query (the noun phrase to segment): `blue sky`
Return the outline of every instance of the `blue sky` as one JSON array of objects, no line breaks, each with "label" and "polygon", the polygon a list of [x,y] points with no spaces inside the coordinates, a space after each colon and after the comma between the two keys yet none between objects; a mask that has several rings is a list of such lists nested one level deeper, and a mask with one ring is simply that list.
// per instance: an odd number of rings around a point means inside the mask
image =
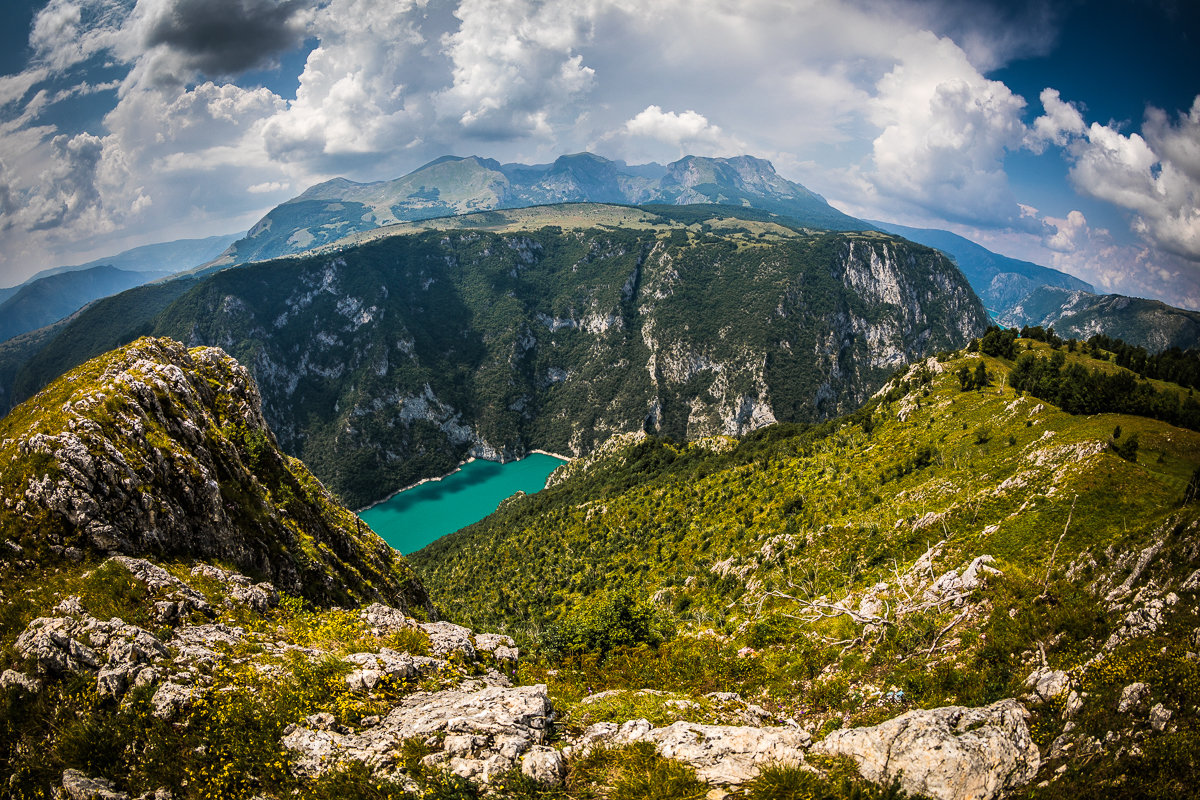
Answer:
[{"label": "blue sky", "polygon": [[447,152],[534,163],[584,149],[636,163],[699,155],[758,154],[851,214],[955,231],[1000,252],[1059,268],[1109,290],[1200,309],[1200,14],[1193,2],[953,2],[946,0],[42,0],[6,2],[0,52],[0,285],[10,285],[47,266],[80,262],[144,243],[244,230],[271,207],[332,176],[389,180]]}]

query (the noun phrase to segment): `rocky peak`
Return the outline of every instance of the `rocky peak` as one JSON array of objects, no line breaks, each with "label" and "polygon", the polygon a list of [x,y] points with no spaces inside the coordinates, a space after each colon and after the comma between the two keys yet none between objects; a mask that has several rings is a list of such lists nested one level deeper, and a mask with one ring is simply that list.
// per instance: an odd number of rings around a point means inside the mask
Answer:
[{"label": "rocky peak", "polygon": [[341,507],[301,463],[281,453],[264,419],[259,390],[247,371],[217,347],[191,349],[168,339],[142,339],[76,369],[12,412],[0,425],[0,486],[3,490],[0,525],[13,538],[38,550],[84,550],[176,558],[222,559],[248,574],[268,579],[285,590],[323,603],[381,599],[406,606],[426,604],[424,591],[404,561],[353,515]]}]

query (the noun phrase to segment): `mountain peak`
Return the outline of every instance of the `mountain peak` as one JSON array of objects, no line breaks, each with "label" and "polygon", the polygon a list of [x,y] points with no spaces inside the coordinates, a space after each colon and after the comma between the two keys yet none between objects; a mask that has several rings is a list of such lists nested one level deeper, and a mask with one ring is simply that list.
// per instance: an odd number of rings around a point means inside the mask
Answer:
[{"label": "mountain peak", "polygon": [[263,416],[261,395],[249,372],[217,347],[188,348],[170,339],[143,338],[74,369],[0,420],[0,485],[3,496],[25,498],[19,510],[0,506],[0,530],[34,550],[74,548],[136,556],[220,559],[291,592],[325,604],[381,600],[409,606],[424,606],[425,595],[405,561],[339,504],[301,462],[282,453]]}]

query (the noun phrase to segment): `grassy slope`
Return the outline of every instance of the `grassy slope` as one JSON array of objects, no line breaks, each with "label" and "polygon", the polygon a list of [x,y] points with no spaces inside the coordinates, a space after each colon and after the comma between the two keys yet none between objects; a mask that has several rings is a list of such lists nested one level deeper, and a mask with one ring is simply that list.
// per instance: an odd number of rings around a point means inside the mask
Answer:
[{"label": "grassy slope", "polygon": [[[903,569],[933,543],[947,537],[947,561],[988,553],[1023,569],[1033,569],[1058,538],[1075,497],[1078,505],[1059,557],[1064,564],[1093,540],[1116,543],[1135,536],[1125,526],[1153,527],[1170,515],[1200,457],[1200,434],[1148,419],[1116,415],[1072,417],[1031,397],[1020,398],[1002,384],[1010,362],[984,357],[995,386],[964,393],[951,373],[964,363],[974,366],[979,356],[947,360],[944,374],[893,402],[873,403],[871,434],[849,421],[811,432],[779,425],[750,437],[723,454],[711,453],[702,446],[650,441],[633,448],[619,464],[603,464],[583,479],[507,506],[497,516],[445,538],[414,555],[447,609],[475,621],[499,622],[524,617],[533,624],[547,623],[588,588],[613,582],[635,571],[644,590],[675,585],[718,561],[757,549],[770,537],[787,533],[805,538],[804,563],[825,580],[846,577],[857,587],[888,578],[895,558]],[[1137,465],[1125,462],[1104,447],[1117,424],[1142,440]],[[531,612],[497,602],[498,587],[514,584],[519,585],[548,586],[554,593],[527,599]],[[923,446],[932,447],[932,463],[902,476]],[[1087,366],[1116,371],[1115,364],[1080,359]],[[479,579],[482,564],[496,580]],[[475,596],[462,595],[468,577]],[[538,536],[549,529],[559,536]]]},{"label": "grassy slope", "polygon": [[[809,721],[821,730],[887,719],[907,707],[982,703],[1024,694],[1023,679],[1038,666],[1041,650],[1051,667],[1068,670],[1087,695],[1078,730],[1099,737],[1129,721],[1113,717],[1121,687],[1137,679],[1149,682],[1156,700],[1178,709],[1200,704],[1200,669],[1187,658],[1196,594],[1189,592],[1156,633],[1117,647],[1088,665],[1131,606],[1109,606],[1102,595],[1125,578],[1142,548],[1161,540],[1164,552],[1133,586],[1175,587],[1196,567],[1198,508],[1179,506],[1188,480],[1200,463],[1200,434],[1143,418],[1120,415],[1073,417],[1003,385],[1010,362],[984,357],[993,386],[963,393],[953,371],[980,358],[961,354],[946,361],[940,376],[914,369],[855,416],[813,429],[777,425],[745,439],[681,445],[648,439],[575,471],[570,479],[535,496],[509,502],[491,517],[410,556],[438,605],[452,618],[484,627],[503,627],[543,652],[543,664],[527,670],[528,678],[549,680],[569,725],[644,714],[662,722],[711,712],[705,705],[684,712],[654,697],[625,692],[602,704],[575,705],[583,695],[605,688],[667,690],[692,698],[710,690],[741,690],[778,715]],[[562,651],[560,643],[596,618],[599,595],[626,585],[656,620],[640,646],[613,649],[604,657]],[[930,547],[937,547],[924,581],[989,554],[999,571],[961,607],[950,602],[899,616],[893,610],[921,589],[898,581]],[[1166,754],[1144,773],[1167,793],[1195,768],[1172,758],[1200,743],[1191,717],[1154,743]],[[1069,771],[1065,780],[1113,780],[1146,766],[1112,754]],[[1032,729],[1043,753],[1063,728],[1062,699],[1033,707]],[[840,603],[853,609],[870,590],[888,624],[872,627],[807,603]],[[1120,459],[1107,446],[1116,425],[1141,439],[1136,464]]]}]

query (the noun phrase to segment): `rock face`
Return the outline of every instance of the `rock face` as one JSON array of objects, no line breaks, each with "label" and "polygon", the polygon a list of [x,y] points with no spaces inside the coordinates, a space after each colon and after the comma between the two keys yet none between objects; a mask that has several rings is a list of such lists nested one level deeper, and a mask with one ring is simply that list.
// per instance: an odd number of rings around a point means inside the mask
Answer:
[{"label": "rock face", "polygon": [[392,235],[326,255],[262,263],[214,274],[162,314],[157,331],[195,345],[221,345],[250,368],[263,392],[263,410],[285,450],[298,456],[352,506],[370,504],[400,486],[446,471],[468,456],[505,460],[539,449],[581,455],[615,435],[643,430],[676,438],[739,435],[775,421],[822,420],[859,406],[901,365],[978,336],[987,324],[986,313],[957,269],[940,253],[882,234],[812,234],[769,223],[762,239],[754,232],[690,234],[668,217],[606,206],[570,212],[612,216],[616,225],[563,233],[563,210],[527,211],[513,230],[448,229]]},{"label": "rock face", "polygon": [[599,723],[588,728],[580,741],[580,746],[609,745],[624,745],[642,741],[653,743],[662,756],[684,762],[693,767],[701,779],[719,785],[737,785],[751,780],[763,765],[779,763],[801,763],[812,738],[807,732],[799,728],[704,725],[686,722],[679,722],[657,729],[643,718],[619,724]]},{"label": "rock face", "polygon": [[[3,489],[0,528],[55,547],[78,546],[133,555],[222,559],[285,590],[326,602],[378,597],[401,607],[424,606],[428,600],[410,568],[394,551],[337,504],[301,463],[280,453],[262,415],[260,395],[248,372],[217,348],[187,349],[173,341],[144,339],[90,362],[62,379],[0,421],[0,485]],[[263,609],[277,601],[271,592],[242,575],[239,590]],[[169,616],[196,599],[178,595],[158,612]],[[167,583],[174,581],[156,566],[147,579]]]},{"label": "rock face", "polygon": [[930,710],[914,710],[874,727],[835,731],[813,747],[813,751],[829,755],[848,755],[855,759],[863,776],[872,781],[886,784],[898,776],[905,791],[925,794],[940,800],[989,800],[1000,796],[1005,790],[1025,784],[1036,775],[1040,762],[1039,750],[1032,741],[1025,720],[1027,712],[1016,700],[1004,700],[983,708],[948,707]]},{"label": "rock face", "polygon": [[[342,761],[358,760],[382,772],[394,772],[393,754],[403,741],[417,736],[426,741],[439,741],[441,749],[424,759],[428,766],[440,765],[461,776],[486,782],[491,777],[521,765],[522,756],[544,743],[552,708],[544,685],[511,688],[491,686],[478,691],[446,691],[411,695],[391,710],[378,725],[357,733],[342,733],[310,727],[298,727],[285,736],[281,743],[296,752],[296,768],[307,775],[321,774]],[[542,775],[555,771],[552,758],[541,750],[534,753],[527,769]]]}]

